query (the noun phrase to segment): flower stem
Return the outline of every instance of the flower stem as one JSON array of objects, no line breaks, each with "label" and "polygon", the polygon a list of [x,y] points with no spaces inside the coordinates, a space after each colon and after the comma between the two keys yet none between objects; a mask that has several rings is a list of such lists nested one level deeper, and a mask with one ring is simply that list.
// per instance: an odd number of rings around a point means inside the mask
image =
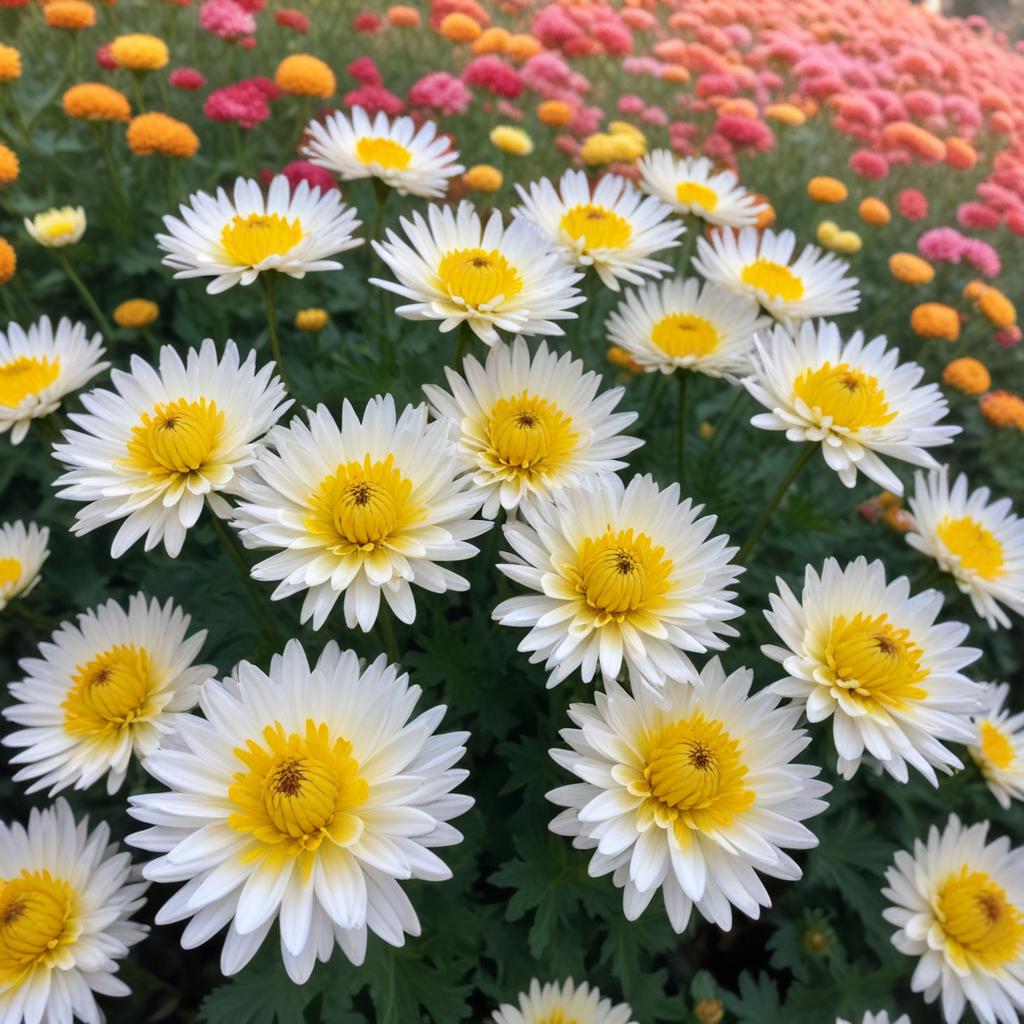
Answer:
[{"label": "flower stem", "polygon": [[89,309],[104,335],[109,340],[113,335],[113,329],[107,318],[103,313],[85,284],[73,268],[67,255],[60,250],[54,249],[54,254],[58,262],[71,282],[75,286],[86,305]]},{"label": "flower stem", "polygon": [[229,533],[220,518],[215,514],[210,515],[216,535],[243,579],[244,587],[263,630],[274,639],[276,645],[280,639],[279,631],[267,612],[262,596],[251,574],[251,570],[239,550],[236,542]]},{"label": "flower stem", "polygon": [[741,385],[736,385],[734,397],[731,402],[715,424],[710,447],[714,449],[719,446],[731,430],[736,415],[746,393],[745,388]]},{"label": "flower stem", "polygon": [[381,643],[390,663],[397,665],[399,661],[399,653],[390,609],[386,607],[381,607],[377,619],[377,624]]},{"label": "flower stem", "polygon": [[146,109],[142,85],[142,75],[138,72],[132,72],[133,86],[133,91],[138,114],[145,113]]},{"label": "flower stem", "polygon": [[685,467],[684,458],[686,413],[686,396],[688,379],[690,375],[688,370],[677,370],[677,413],[676,436],[676,476],[682,493],[684,486],[684,471]]},{"label": "flower stem", "polygon": [[294,390],[287,375],[284,364],[277,330],[274,297],[275,280],[272,276],[273,272],[260,273],[260,280],[263,292],[269,339],[272,355],[277,366],[278,372],[288,391],[294,395]]},{"label": "flower stem", "polygon": [[130,212],[130,204],[119,172],[111,151],[106,126],[95,122],[94,127],[117,200],[125,213]]},{"label": "flower stem", "polygon": [[463,320],[460,324],[457,333],[456,342],[452,358],[452,368],[459,372],[467,349],[473,336],[473,332],[467,321]]}]

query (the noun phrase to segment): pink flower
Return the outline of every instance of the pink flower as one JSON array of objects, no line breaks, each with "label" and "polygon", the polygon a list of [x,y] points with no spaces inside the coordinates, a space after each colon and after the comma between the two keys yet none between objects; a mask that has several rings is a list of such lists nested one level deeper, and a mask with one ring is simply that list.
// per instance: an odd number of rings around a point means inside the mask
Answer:
[{"label": "pink flower", "polygon": [[696,81],[695,92],[698,97],[707,98],[714,96],[720,96],[733,97],[739,92],[739,86],[737,80],[733,75],[721,73],[708,73],[700,76]]},{"label": "pink flower", "polygon": [[382,111],[390,116],[394,116],[404,111],[405,105],[402,99],[389,90],[381,86],[372,86],[368,85],[347,93],[344,97],[344,102],[347,107],[363,107],[368,113],[373,114]]},{"label": "pink flower", "polygon": [[95,55],[96,63],[102,68],[110,70],[114,69],[118,66],[111,53],[109,44],[103,44],[97,48]]},{"label": "pink flower", "polygon": [[485,55],[476,58],[467,66],[462,76],[463,81],[471,85],[483,88],[497,95],[510,99],[516,99],[525,88],[522,79],[512,66],[497,56]]},{"label": "pink flower", "polygon": [[363,56],[351,62],[347,68],[348,75],[361,84],[369,86],[383,86],[383,80],[375,61],[370,56]]},{"label": "pink flower", "polygon": [[988,243],[978,239],[967,239],[963,251],[963,260],[985,276],[991,278],[997,277],[1001,272],[1001,260],[996,250]]},{"label": "pink flower", "polygon": [[292,161],[282,169],[281,173],[287,177],[293,189],[302,181],[306,181],[311,188],[315,187],[320,189],[322,193],[339,188],[334,178],[328,170],[306,161]]},{"label": "pink flower", "polygon": [[660,127],[664,127],[668,122],[668,115],[662,108],[656,105],[652,105],[644,109],[639,118],[645,123]]},{"label": "pink flower", "polygon": [[947,227],[942,227],[929,230],[922,234],[918,241],[917,246],[919,254],[927,260],[954,263],[959,263],[962,257],[967,240],[960,232],[953,228]]},{"label": "pink flower", "polygon": [[274,20],[279,26],[287,28],[299,34],[307,34],[311,26],[310,18],[302,12],[292,8],[286,8],[275,11]]},{"label": "pink flower", "polygon": [[192,91],[203,88],[206,84],[206,77],[196,69],[189,67],[179,67],[171,71],[168,77],[169,84],[176,88]]},{"label": "pink flower", "polygon": [[1015,235],[1024,237],[1024,208],[1017,207],[1008,211],[1005,216],[1005,223],[1008,229]]},{"label": "pink flower", "polygon": [[370,34],[380,31],[384,28],[385,24],[384,20],[378,15],[372,12],[365,11],[356,15],[352,22],[352,27],[355,32],[359,33]]},{"label": "pink flower", "polygon": [[601,45],[606,53],[615,56],[623,56],[631,52],[633,48],[633,41],[631,32],[622,22],[607,22],[596,27],[593,32],[593,36]]},{"label": "pink flower", "polygon": [[915,221],[924,219],[928,214],[928,201],[924,194],[915,189],[903,189],[897,197],[897,206],[900,213],[906,219]]},{"label": "pink flower", "polygon": [[1016,323],[1006,328],[1001,329],[995,333],[995,338],[998,344],[1004,348],[1011,348],[1020,342],[1022,338],[1022,333],[1021,329]]},{"label": "pink flower", "polygon": [[280,97],[282,93],[272,80],[262,77],[249,79],[212,91],[204,102],[203,113],[212,120],[234,122],[244,129],[250,129],[270,118],[270,102]]},{"label": "pink flower", "polygon": [[460,79],[446,72],[437,71],[426,74],[411,86],[407,94],[407,99],[410,105],[432,108],[447,116],[457,115],[465,112],[472,100],[472,94]]},{"label": "pink flower", "polygon": [[999,226],[1002,218],[998,210],[981,203],[969,202],[960,205],[957,210],[957,221],[961,227],[970,230],[993,230]]},{"label": "pink flower", "polygon": [[626,94],[621,96],[618,102],[618,109],[620,113],[627,115],[636,115],[641,113],[645,108],[645,103],[642,98],[634,94]]},{"label": "pink flower", "polygon": [[762,121],[752,118],[733,115],[726,115],[718,119],[713,133],[725,138],[735,146],[752,148],[761,151],[772,148],[775,143],[775,137],[770,127]]},{"label": "pink flower", "polygon": [[247,12],[252,13],[257,13],[263,10],[266,5],[266,0],[235,0],[235,2]]},{"label": "pink flower", "polygon": [[530,31],[547,47],[554,49],[561,49],[572,39],[581,37],[585,34],[560,5],[553,3],[545,7],[535,16]]},{"label": "pink flower", "polygon": [[889,163],[883,155],[872,150],[860,149],[852,154],[849,161],[850,168],[859,176],[874,180],[879,180],[885,178],[889,170]]},{"label": "pink flower", "polygon": [[573,134],[580,137],[589,135],[597,131],[604,117],[604,112],[600,107],[592,106],[582,106],[577,109],[572,120],[568,126],[569,131]]},{"label": "pink flower", "polygon": [[255,18],[236,0],[204,0],[199,10],[199,24],[205,30],[224,39],[234,41],[253,34],[256,30]]}]

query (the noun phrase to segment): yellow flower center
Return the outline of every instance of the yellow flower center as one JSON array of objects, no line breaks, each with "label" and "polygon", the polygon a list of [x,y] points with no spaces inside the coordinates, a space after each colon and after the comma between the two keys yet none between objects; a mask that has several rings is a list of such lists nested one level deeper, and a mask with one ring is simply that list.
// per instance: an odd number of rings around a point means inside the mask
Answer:
[{"label": "yellow flower center", "polygon": [[[368,797],[369,785],[359,774],[359,763],[351,756],[352,744],[342,737],[332,737],[328,725],[307,718],[304,733],[287,733],[280,721],[263,729],[262,740],[248,740],[245,747],[232,751],[246,769],[235,773],[228,795],[235,809],[228,817],[228,825],[269,847],[276,847],[280,857],[295,856],[315,850],[327,839],[345,848],[358,840],[363,830],[363,822],[354,812]],[[252,856],[256,857],[267,851],[261,850]]]},{"label": "yellow flower center", "polygon": [[679,203],[698,207],[708,212],[714,211],[718,204],[718,196],[714,190],[704,185],[694,182],[679,182],[676,186],[676,198]]},{"label": "yellow flower center", "polygon": [[440,287],[453,298],[462,300],[467,306],[481,307],[500,299],[507,300],[522,291],[523,283],[518,270],[497,250],[486,251],[480,248],[450,250],[441,259],[437,271]]},{"label": "yellow flower center", "polygon": [[962,568],[976,573],[984,579],[989,580],[997,579],[1003,574],[1004,560],[1002,545],[993,533],[969,516],[952,519],[947,516],[938,525],[937,532],[940,539],[947,549],[958,558]]},{"label": "yellow flower center", "polygon": [[157,476],[172,474],[186,474],[200,470],[210,458],[223,432],[224,416],[213,401],[202,398],[197,401],[181,398],[172,402],[158,404],[153,413],[144,414],[139,424],[132,429],[132,434],[127,446],[129,465]]},{"label": "yellow flower center", "polygon": [[565,1012],[562,1008],[557,1008],[550,1013],[537,1021],[537,1024],[578,1024],[577,1019],[567,1017]]},{"label": "yellow flower center", "polygon": [[412,153],[407,148],[391,139],[384,137],[364,137],[359,139],[356,145],[356,154],[359,160],[365,165],[375,165],[387,170],[407,170],[412,158]]},{"label": "yellow flower center", "polygon": [[524,390],[519,396],[499,399],[492,408],[489,419],[489,434],[492,456],[503,467],[517,471],[516,475],[533,476],[554,471],[570,457],[578,440],[578,434],[572,430],[572,420],[555,405]]},{"label": "yellow flower center", "polygon": [[1001,770],[1006,768],[1014,761],[1015,755],[1014,746],[1004,731],[994,724],[988,721],[982,721],[980,728],[980,748],[985,764]]},{"label": "yellow flower center", "polygon": [[0,366],[0,406],[12,408],[18,406],[27,397],[37,395],[58,379],[60,371],[60,360],[25,356],[20,356]]},{"label": "yellow flower center", "polygon": [[50,240],[58,239],[75,231],[77,227],[77,219],[64,213],[55,213],[36,220],[36,228],[45,239]]},{"label": "yellow flower center", "polygon": [[935,912],[945,932],[947,954],[955,966],[970,968],[976,966],[991,970],[1017,959],[1024,944],[1024,919],[1019,909],[1008,901],[1005,891],[986,871],[970,871],[966,866],[948,876],[938,890]]},{"label": "yellow flower center", "polygon": [[82,929],[74,917],[75,903],[70,886],[65,882],[53,878],[48,871],[29,871],[25,869],[16,878],[0,879],[0,991],[9,991],[17,987],[36,966],[51,967],[60,947],[74,941]]},{"label": "yellow flower center", "polygon": [[811,410],[818,410],[819,415],[830,418],[834,426],[850,430],[881,427],[896,419],[896,412],[890,411],[883,389],[875,377],[844,363],[834,365],[826,362],[818,368],[805,370],[795,381],[793,387],[794,397],[801,399]]},{"label": "yellow flower center", "polygon": [[741,279],[745,284],[766,294],[773,300],[781,299],[787,302],[794,302],[802,298],[805,292],[805,286],[802,280],[785,265],[765,259],[759,259],[743,268]]},{"label": "yellow flower center", "polygon": [[63,728],[72,735],[93,736],[113,733],[131,725],[145,716],[154,681],[148,651],[132,644],[115,646],[95,657],[86,664],[76,666],[66,698],[61,705],[65,713]]},{"label": "yellow flower center", "polygon": [[656,347],[672,358],[699,357],[709,356],[718,349],[721,339],[719,332],[711,322],[697,315],[681,313],[667,315],[657,322],[652,331],[651,340]]},{"label": "yellow flower center", "polygon": [[629,221],[616,213],[602,206],[589,203],[574,206],[563,215],[560,224],[561,229],[575,241],[582,241],[587,250],[604,249],[621,249],[628,244],[632,236],[632,227]]},{"label": "yellow flower center", "polygon": [[257,266],[270,256],[283,256],[296,246],[305,236],[300,219],[289,221],[279,214],[263,214],[253,213],[243,217],[237,214],[221,230],[221,244],[230,262],[237,266]]},{"label": "yellow flower center", "polygon": [[0,592],[4,588],[11,586],[17,583],[21,575],[21,564],[18,559],[11,557],[0,557]]}]

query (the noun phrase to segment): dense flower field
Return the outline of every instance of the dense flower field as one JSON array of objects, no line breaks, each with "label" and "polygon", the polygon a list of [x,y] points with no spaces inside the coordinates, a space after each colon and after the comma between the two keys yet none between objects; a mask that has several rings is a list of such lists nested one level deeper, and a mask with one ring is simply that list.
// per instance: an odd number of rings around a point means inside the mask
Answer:
[{"label": "dense flower field", "polygon": [[1024,443],[1024,347],[1017,317],[1024,232],[1024,49],[977,17],[954,21],[902,0],[447,0],[387,6],[384,0],[0,0],[0,618],[4,768],[0,776],[0,1024],[85,1022],[633,1024],[909,1024],[909,1020],[1016,1024],[1024,1012],[1024,642]]}]

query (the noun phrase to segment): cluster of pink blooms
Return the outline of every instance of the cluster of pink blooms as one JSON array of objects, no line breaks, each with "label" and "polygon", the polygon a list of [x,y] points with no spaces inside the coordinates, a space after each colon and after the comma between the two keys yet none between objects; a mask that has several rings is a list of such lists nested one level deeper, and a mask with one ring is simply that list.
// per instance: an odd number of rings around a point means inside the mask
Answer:
[{"label": "cluster of pink blooms", "polygon": [[348,75],[359,84],[357,88],[347,92],[344,97],[344,105],[350,108],[358,106],[373,114],[383,112],[391,117],[403,112],[406,106],[400,97],[385,87],[379,70],[375,62],[369,57],[362,57],[352,62],[347,69]]},{"label": "cluster of pink blooms", "polygon": [[217,121],[232,122],[244,129],[251,129],[270,118],[270,103],[284,94],[271,79],[264,77],[254,77],[211,91],[206,97],[203,107],[204,116]]},{"label": "cluster of pink blooms", "polygon": [[941,227],[928,230],[921,235],[917,244],[920,255],[929,261],[956,264],[964,263],[971,266],[985,276],[992,278],[997,277],[1001,271],[1001,261],[997,251],[987,242],[966,236],[953,227]]},{"label": "cluster of pink blooms", "polygon": [[203,0],[199,13],[199,25],[206,31],[223,39],[248,46],[255,42],[256,22],[253,11],[261,9],[262,4],[257,5],[243,0]]}]

